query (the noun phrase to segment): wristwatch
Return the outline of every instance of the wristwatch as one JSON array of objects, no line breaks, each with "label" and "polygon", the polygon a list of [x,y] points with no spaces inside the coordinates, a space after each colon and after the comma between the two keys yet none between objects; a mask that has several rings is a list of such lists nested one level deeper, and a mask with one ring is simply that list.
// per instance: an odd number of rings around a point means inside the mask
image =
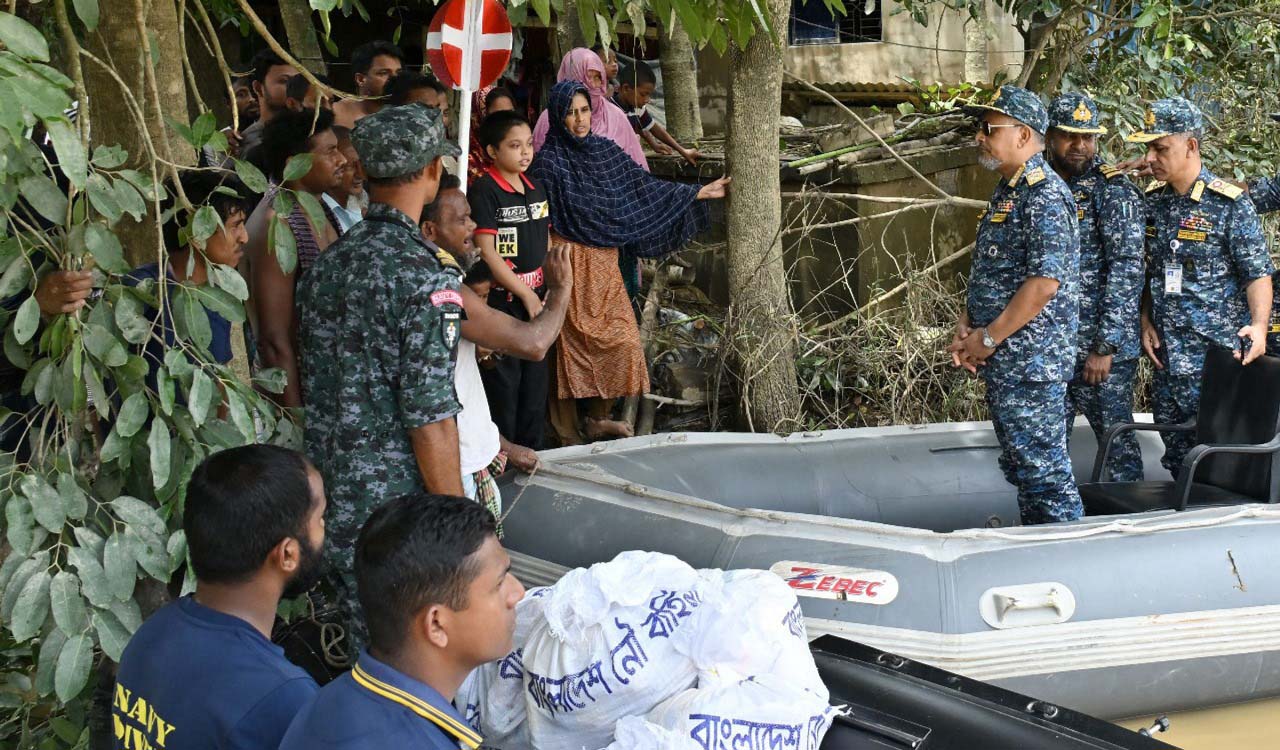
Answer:
[{"label": "wristwatch", "polygon": [[1113,356],[1116,352],[1116,347],[1106,342],[1103,342],[1096,345],[1093,350],[1096,355],[1103,356]]},{"label": "wristwatch", "polygon": [[987,328],[985,327],[981,329],[982,331],[982,342],[985,347],[992,349],[997,348],[998,344],[991,336]]}]

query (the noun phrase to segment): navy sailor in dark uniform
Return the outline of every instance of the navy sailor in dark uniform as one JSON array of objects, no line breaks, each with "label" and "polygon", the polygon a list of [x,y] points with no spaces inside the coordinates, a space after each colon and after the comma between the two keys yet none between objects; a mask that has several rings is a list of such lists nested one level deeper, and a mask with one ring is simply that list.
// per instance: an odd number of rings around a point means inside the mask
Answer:
[{"label": "navy sailor in dark uniform", "polygon": [[495,517],[483,506],[465,498],[418,492],[389,502],[374,512],[361,531],[355,553],[355,574],[370,641],[352,670],[320,690],[313,701],[298,714],[281,743],[280,750],[474,750],[483,740],[451,703],[465,678],[478,666],[504,657],[512,649],[516,606],[525,590],[512,574],[510,559],[497,539]]}]

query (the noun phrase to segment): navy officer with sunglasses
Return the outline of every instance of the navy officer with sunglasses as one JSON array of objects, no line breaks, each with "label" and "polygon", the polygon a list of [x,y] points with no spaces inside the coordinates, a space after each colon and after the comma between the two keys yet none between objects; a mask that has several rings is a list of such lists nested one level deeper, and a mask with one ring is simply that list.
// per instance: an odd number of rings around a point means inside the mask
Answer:
[{"label": "navy officer with sunglasses", "polygon": [[1068,186],[1046,161],[1043,151],[1050,117],[1036,94],[1015,86],[1001,87],[989,103],[972,105],[966,109],[980,120],[976,138],[981,166],[999,173],[1001,178],[979,223],[966,304],[949,349],[954,364],[980,376],[985,381],[987,404],[1001,449],[1000,466],[1007,480],[1016,486],[1023,524],[1076,520],[1084,514],[1068,453],[1065,411],[1067,384],[1074,374],[1079,310],[1079,239],[1075,201]]}]

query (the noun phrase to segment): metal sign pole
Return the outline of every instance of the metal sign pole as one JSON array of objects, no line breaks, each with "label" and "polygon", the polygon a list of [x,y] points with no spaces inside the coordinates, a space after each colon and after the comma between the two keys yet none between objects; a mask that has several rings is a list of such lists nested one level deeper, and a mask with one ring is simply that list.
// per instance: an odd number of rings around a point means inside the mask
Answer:
[{"label": "metal sign pole", "polygon": [[459,89],[462,93],[459,111],[460,120],[458,130],[459,146],[461,153],[458,159],[458,164],[460,188],[463,193],[467,192],[469,172],[469,146],[471,123],[472,93],[465,89]]}]

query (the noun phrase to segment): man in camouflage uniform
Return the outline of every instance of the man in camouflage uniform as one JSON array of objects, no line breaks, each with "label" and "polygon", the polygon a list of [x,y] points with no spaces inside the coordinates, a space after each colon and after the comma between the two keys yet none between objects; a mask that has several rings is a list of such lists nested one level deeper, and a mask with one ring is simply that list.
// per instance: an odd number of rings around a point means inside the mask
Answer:
[{"label": "man in camouflage uniform", "polygon": [[1076,520],[1084,513],[1068,455],[1065,413],[1067,383],[1074,371],[1078,317],[1079,247],[1075,202],[1065,183],[1047,164],[1042,153],[1049,116],[1038,97],[1025,89],[1005,85],[988,105],[974,105],[970,111],[981,118],[977,138],[982,166],[998,172],[1002,178],[979,222],[966,306],[949,350],[954,363],[982,376],[993,425],[1002,449],[1000,465],[1007,480],[1017,487],[1022,520],[1026,524]]},{"label": "man in camouflage uniform", "polygon": [[[1159,423],[1183,423],[1197,414],[1204,357],[1211,344],[1237,350],[1236,355],[1246,365],[1265,352],[1267,326],[1272,308],[1271,263],[1256,210],[1240,188],[1214,176],[1202,164],[1200,148],[1204,119],[1196,106],[1180,96],[1153,102],[1146,111],[1144,129],[1129,136],[1128,141],[1148,144],[1146,160],[1155,179],[1146,189],[1148,286],[1142,314],[1142,346],[1156,367],[1153,400],[1154,419]],[[1161,464],[1176,476],[1194,438],[1188,433],[1162,433],[1166,451]],[[1249,347],[1242,351],[1241,339],[1247,339]]]},{"label": "man in camouflage uniform", "polygon": [[[1280,175],[1273,177],[1256,178],[1248,182],[1246,189],[1259,215],[1280,210]],[[1273,309],[1267,342],[1267,351],[1274,355],[1280,355],[1280,270],[1273,274]],[[1272,118],[1280,123],[1280,114],[1273,114]]]},{"label": "man in camouflage uniform", "polygon": [[463,495],[455,417],[460,408],[454,389],[454,364],[461,323],[460,270],[451,256],[425,240],[418,228],[423,206],[435,198],[442,171],[440,156],[459,156],[459,148],[447,140],[439,111],[420,104],[384,108],[359,120],[350,137],[364,167],[371,204],[364,221],[352,228],[321,255],[298,285],[307,451],[323,475],[330,499],[326,520],[331,569],[341,603],[356,628],[353,558],[356,535],[372,511],[385,502],[421,487],[432,493]]},{"label": "man in camouflage uniform", "polygon": [[[1068,386],[1067,425],[1069,437],[1077,411],[1085,414],[1100,443],[1113,424],[1133,422],[1133,390],[1139,355],[1139,310],[1144,280],[1143,262],[1144,210],[1140,191],[1117,169],[1104,163],[1097,155],[1097,136],[1105,133],[1096,104],[1087,96],[1075,93],[1061,96],[1050,103],[1046,155],[1051,166],[1063,178],[1074,195],[1080,235],[1080,311],[1075,372]],[[1116,440],[1106,466],[1113,481],[1140,481],[1143,477],[1142,458],[1135,435],[1129,431]]]}]

